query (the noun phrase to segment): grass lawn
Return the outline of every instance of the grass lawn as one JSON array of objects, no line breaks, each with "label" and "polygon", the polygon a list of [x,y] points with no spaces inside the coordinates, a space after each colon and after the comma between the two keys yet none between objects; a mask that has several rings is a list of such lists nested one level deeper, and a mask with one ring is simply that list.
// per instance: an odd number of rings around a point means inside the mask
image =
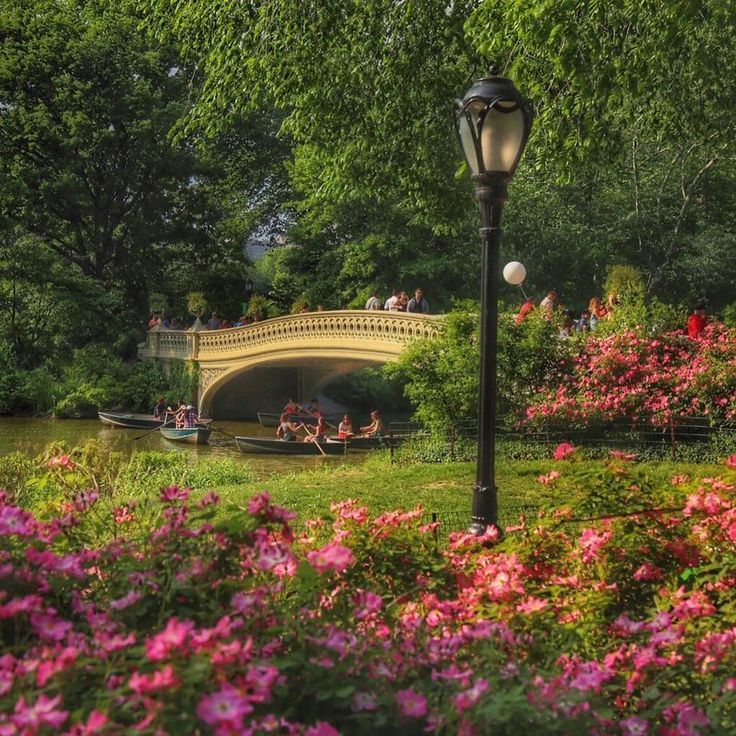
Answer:
[{"label": "grass lawn", "polygon": [[[467,520],[475,477],[475,463],[391,465],[386,457],[376,456],[359,465],[348,465],[277,476],[245,484],[220,485],[216,487],[224,502],[242,505],[255,493],[267,491],[275,502],[297,512],[300,521],[319,517],[328,512],[331,503],[351,498],[357,499],[374,513],[397,508],[406,509],[422,506],[428,514],[437,513],[447,526],[461,528]],[[499,492],[499,516],[502,524],[514,524],[523,508],[566,501],[555,496],[555,488],[542,486],[536,479],[554,468],[564,470],[565,463],[556,463],[550,460],[536,461],[503,461],[497,465],[497,481]],[[705,475],[719,473],[719,466],[666,462],[639,463],[638,467],[666,482],[674,474]],[[593,470],[599,465],[599,461],[581,461]]]}]

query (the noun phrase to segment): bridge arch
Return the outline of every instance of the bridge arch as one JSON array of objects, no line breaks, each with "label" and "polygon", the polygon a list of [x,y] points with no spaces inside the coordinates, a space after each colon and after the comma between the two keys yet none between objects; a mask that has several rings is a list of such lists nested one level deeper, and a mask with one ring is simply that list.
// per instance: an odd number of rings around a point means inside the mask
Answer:
[{"label": "bridge arch", "polygon": [[276,380],[279,371],[296,369],[301,387],[290,392],[301,396],[317,394],[319,389],[335,378],[363,367],[397,360],[406,345],[416,339],[435,335],[439,328],[439,317],[413,314],[346,310],[293,315],[269,320],[244,327],[213,331],[188,332],[155,330],[148,333],[147,340],[139,350],[140,357],[196,361],[199,367],[198,405],[201,413],[209,412],[218,393],[247,375],[262,377],[252,386],[240,382],[244,390],[258,391],[265,380]]}]

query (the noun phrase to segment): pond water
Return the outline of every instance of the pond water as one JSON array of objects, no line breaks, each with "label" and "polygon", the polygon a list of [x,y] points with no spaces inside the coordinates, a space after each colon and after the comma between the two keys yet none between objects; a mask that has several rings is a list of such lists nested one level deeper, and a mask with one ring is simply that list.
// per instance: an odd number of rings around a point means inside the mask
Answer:
[{"label": "pond water", "polygon": [[[233,439],[220,432],[212,432],[208,445],[198,446],[172,442],[163,438],[158,431],[115,429],[107,427],[97,420],[65,420],[50,418],[30,418],[0,417],[0,456],[19,451],[31,455],[40,454],[50,443],[63,442],[69,449],[91,439],[99,440],[115,450],[131,455],[138,451],[164,451],[192,453],[195,458],[227,458],[237,461],[249,462],[258,475],[265,476],[274,473],[285,473],[347,463],[361,462],[369,454],[365,452],[354,452],[344,456],[317,457],[246,455],[238,449]],[[212,424],[230,435],[275,437],[275,429],[263,427],[255,422],[216,421]]]}]

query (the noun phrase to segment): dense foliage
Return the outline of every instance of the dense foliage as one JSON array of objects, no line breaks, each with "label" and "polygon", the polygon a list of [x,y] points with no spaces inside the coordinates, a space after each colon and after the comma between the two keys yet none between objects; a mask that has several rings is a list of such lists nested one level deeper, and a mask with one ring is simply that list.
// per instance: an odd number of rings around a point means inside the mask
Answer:
[{"label": "dense foliage", "polygon": [[6,361],[0,377],[0,414],[46,414],[51,412],[62,418],[96,417],[100,409],[120,409],[137,412],[149,413],[159,397],[163,396],[173,406],[179,398],[192,402],[196,390],[198,374],[197,365],[178,361],[165,370],[159,362],[124,363],[113,351],[98,345],[90,345],[74,351],[64,366],[58,368],[47,365],[29,371],[17,366],[9,354],[0,354],[0,366]]},{"label": "dense foliage", "polygon": [[97,342],[112,349],[114,360],[132,358],[152,307],[187,320],[186,292],[201,289],[212,309],[238,313],[251,288],[250,267],[244,251],[246,240],[274,217],[274,199],[285,199],[284,145],[273,137],[280,121],[269,108],[235,121],[229,129],[210,141],[195,136],[174,142],[170,131],[189,107],[197,80],[194,67],[183,62],[175,45],[152,40],[141,27],[141,18],[131,3],[88,0],[60,3],[50,0],[20,0],[4,7],[0,17],[0,307],[6,317],[0,325],[0,372],[8,390],[0,394],[1,412],[44,411],[50,403],[32,372],[46,375],[49,395],[63,393],[65,367],[73,361],[73,350]]},{"label": "dense foliage", "polygon": [[659,334],[652,338],[629,331],[602,337],[591,335],[584,343],[572,362],[570,373],[551,385],[538,385],[538,393],[526,411],[527,420],[544,425],[585,426],[629,419],[634,427],[639,422],[667,425],[688,416],[706,416],[714,423],[732,423],[736,417],[736,331],[712,324],[698,339],[691,339],[679,331]]},{"label": "dense foliage", "polygon": [[[295,143],[292,177],[299,199],[299,229],[294,239],[316,257],[313,239],[336,246],[367,241],[361,212],[374,214],[367,224],[378,241],[390,241],[406,263],[419,263],[431,234],[448,239],[448,253],[462,270],[461,256],[475,254],[475,214],[451,128],[451,101],[494,60],[534,102],[539,115],[509,198],[505,253],[526,260],[535,291],[557,286],[576,309],[598,290],[609,265],[626,262],[646,270],[648,289],[662,298],[709,298],[715,307],[734,301],[734,261],[721,255],[733,251],[734,157],[733,115],[736,58],[728,42],[736,24],[734,5],[716,0],[618,1],[613,3],[535,0],[521,7],[513,0],[476,3],[378,0],[343,4],[312,0],[295,7],[273,0],[248,3],[144,0],[161,38],[175,37],[189,57],[205,66],[204,90],[186,124],[219,130],[236,111],[256,109],[266,101],[284,110],[284,127]],[[375,271],[380,252],[360,272],[344,269],[356,281],[354,295],[373,285],[388,286]],[[429,231],[402,244],[380,212],[412,230],[417,222]],[[327,292],[338,268],[335,264],[319,287]],[[463,281],[462,297],[473,296],[475,284]]]},{"label": "dense foliage", "polygon": [[[405,392],[416,408],[416,418],[444,432],[460,428],[471,428],[477,420],[480,362],[478,305],[468,303],[459,305],[444,318],[439,337],[416,341],[407,347],[396,366],[389,366],[385,369],[391,374],[398,374],[405,382]],[[554,382],[567,373],[565,367],[579,342],[558,339],[559,325],[557,320],[548,321],[535,312],[518,325],[512,313],[506,312],[500,317],[498,341],[498,389],[499,411],[500,416],[522,412],[533,399],[539,386]]]},{"label": "dense foliage", "polygon": [[453,535],[448,546],[438,544],[433,525],[419,526],[420,510],[389,512],[374,518],[354,500],[334,505],[330,517],[309,523],[298,536],[290,526],[291,513],[257,494],[246,505],[218,510],[218,495],[167,485],[145,510],[90,488],[89,466],[57,453],[46,460],[47,482],[67,490],[54,503],[32,513],[16,504],[24,500],[3,493],[0,514],[4,596],[0,604],[2,729],[9,734],[136,732],[283,733],[329,736],[339,733],[517,733],[520,721],[555,734],[697,734],[730,732],[735,727],[734,616],[736,457],[729,458],[722,477],[694,478],[680,475],[661,486],[624,458],[578,471],[569,447],[556,453],[566,459],[540,478],[540,495],[557,508],[508,530],[506,540]]}]

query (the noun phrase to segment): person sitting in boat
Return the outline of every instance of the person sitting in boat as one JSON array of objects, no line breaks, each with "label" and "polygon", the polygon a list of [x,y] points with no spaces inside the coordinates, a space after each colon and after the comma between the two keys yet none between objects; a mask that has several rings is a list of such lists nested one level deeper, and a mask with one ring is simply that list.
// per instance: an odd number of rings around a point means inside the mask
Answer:
[{"label": "person sitting in boat", "polygon": [[362,438],[363,437],[378,437],[383,435],[385,430],[383,420],[381,419],[379,411],[375,410],[371,413],[371,423],[368,425],[360,428]]},{"label": "person sitting in boat", "polygon": [[318,442],[322,443],[326,441],[327,435],[326,437],[327,426],[326,422],[321,413],[318,417],[314,432],[304,437],[304,442]]},{"label": "person sitting in boat", "polygon": [[184,428],[185,424],[186,404],[183,399],[179,399],[177,408],[174,413],[175,425],[176,428]]},{"label": "person sitting in boat", "polygon": [[283,409],[283,413],[290,417],[300,414],[301,409],[300,405],[290,398],[286,404]]},{"label": "person sitting in boat", "polygon": [[197,426],[198,418],[197,413],[193,405],[187,405],[184,410],[184,428],[193,428]]},{"label": "person sitting in boat", "polygon": [[291,422],[288,414],[285,412],[281,414],[279,426],[276,431],[276,436],[283,441],[295,441],[297,438],[297,431],[301,425],[297,425]]},{"label": "person sitting in boat", "polygon": [[161,396],[155,405],[152,413],[155,419],[163,420],[167,410],[165,403],[165,399]]},{"label": "person sitting in boat", "polygon": [[354,437],[352,422],[349,415],[345,414],[342,420],[338,426],[338,433],[337,435],[339,439],[349,439]]}]

